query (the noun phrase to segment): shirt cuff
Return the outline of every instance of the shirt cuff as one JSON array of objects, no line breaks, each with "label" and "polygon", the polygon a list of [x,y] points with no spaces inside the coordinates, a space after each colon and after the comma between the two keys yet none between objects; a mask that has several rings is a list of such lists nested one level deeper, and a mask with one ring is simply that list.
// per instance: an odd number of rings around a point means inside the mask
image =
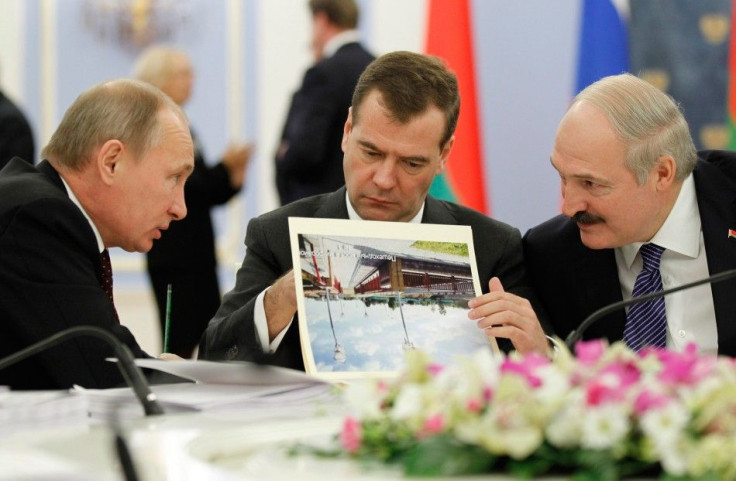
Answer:
[{"label": "shirt cuff", "polygon": [[257,336],[260,345],[264,353],[273,354],[277,350],[281,343],[293,320],[293,318],[281,332],[275,337],[273,341],[269,343],[268,336],[268,325],[266,316],[264,303],[265,293],[270,288],[266,288],[258,295],[255,301],[254,312],[254,322]]}]

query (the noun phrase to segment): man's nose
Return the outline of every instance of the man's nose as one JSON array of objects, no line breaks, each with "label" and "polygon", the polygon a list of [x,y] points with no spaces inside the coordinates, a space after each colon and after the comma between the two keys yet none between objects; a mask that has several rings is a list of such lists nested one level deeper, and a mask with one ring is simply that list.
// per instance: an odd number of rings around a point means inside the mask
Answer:
[{"label": "man's nose", "polygon": [[396,162],[389,159],[385,159],[377,164],[373,177],[373,181],[377,186],[383,190],[388,190],[394,187],[396,183],[396,170],[398,167]]},{"label": "man's nose", "polygon": [[180,220],[186,217],[187,213],[187,209],[184,196],[184,190],[182,186],[180,189],[177,189],[177,194],[174,199],[169,209],[169,214],[176,220]]},{"label": "man's nose", "polygon": [[572,185],[563,182],[561,183],[562,207],[562,212],[566,217],[571,217],[579,212],[587,210],[587,205],[580,191]]}]

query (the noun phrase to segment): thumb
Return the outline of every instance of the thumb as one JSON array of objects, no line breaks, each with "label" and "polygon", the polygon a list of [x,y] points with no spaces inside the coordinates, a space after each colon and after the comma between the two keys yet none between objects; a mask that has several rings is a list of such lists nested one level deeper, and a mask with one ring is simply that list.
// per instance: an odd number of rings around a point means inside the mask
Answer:
[{"label": "thumb", "polygon": [[489,286],[490,292],[505,292],[502,284],[499,278],[497,277],[492,277],[489,282]]}]

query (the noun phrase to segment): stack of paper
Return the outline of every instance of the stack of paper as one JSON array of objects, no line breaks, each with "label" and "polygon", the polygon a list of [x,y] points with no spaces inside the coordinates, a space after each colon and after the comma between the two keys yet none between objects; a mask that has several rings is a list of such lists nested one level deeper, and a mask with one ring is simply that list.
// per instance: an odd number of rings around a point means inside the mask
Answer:
[{"label": "stack of paper", "polygon": [[[136,364],[141,367],[154,369],[195,381],[191,383],[169,384],[150,386],[167,414],[183,412],[235,409],[249,405],[264,405],[296,399],[303,399],[328,392],[332,388],[328,383],[299,371],[244,362],[170,361],[151,359],[137,359]],[[108,419],[138,417],[143,415],[143,409],[130,388],[96,390],[77,387],[73,392],[86,400],[91,417]]]},{"label": "stack of paper", "polygon": [[71,425],[77,425],[88,421],[86,400],[71,395],[66,391],[19,391],[1,390],[0,395],[0,436],[19,430],[25,430],[38,427],[43,428]]}]

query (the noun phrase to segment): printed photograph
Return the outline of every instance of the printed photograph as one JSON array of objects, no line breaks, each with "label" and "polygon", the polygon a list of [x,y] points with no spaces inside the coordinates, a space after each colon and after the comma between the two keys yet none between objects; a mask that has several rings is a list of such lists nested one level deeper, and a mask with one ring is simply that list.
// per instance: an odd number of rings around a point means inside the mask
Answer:
[{"label": "printed photograph", "polygon": [[453,226],[399,225],[393,223],[371,222],[368,230],[362,221],[360,231],[370,230],[372,236],[344,235],[358,231],[356,223],[349,221],[328,221],[317,230],[312,218],[303,229],[291,224],[292,249],[296,249],[295,275],[299,300],[299,323],[307,372],[348,377],[372,373],[393,373],[403,369],[406,350],[420,349],[430,354],[437,363],[447,364],[458,354],[467,354],[484,347],[491,349],[490,341],[468,316],[467,301],[480,293],[470,228]]}]

